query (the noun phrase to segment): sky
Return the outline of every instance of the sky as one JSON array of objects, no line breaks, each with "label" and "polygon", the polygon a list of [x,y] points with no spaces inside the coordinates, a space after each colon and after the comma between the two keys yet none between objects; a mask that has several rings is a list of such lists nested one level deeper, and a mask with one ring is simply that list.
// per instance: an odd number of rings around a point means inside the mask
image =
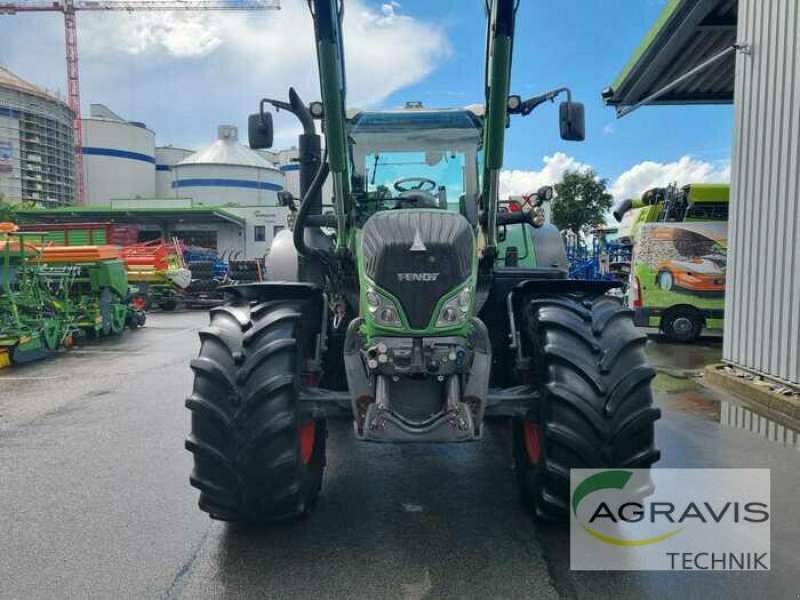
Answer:
[{"label": "sky", "polygon": [[[671,183],[724,182],[729,180],[732,136],[732,106],[645,107],[620,120],[600,99],[600,90],[611,84],[665,5],[665,0],[522,0],[518,14],[511,90],[526,98],[563,85],[571,88],[574,99],[586,103],[586,142],[565,142],[558,138],[557,105],[544,104],[526,118],[515,117],[507,136],[505,169],[501,175],[501,194],[528,193],[541,185],[556,183],[566,169],[590,168],[607,180],[615,199],[637,196],[650,187]],[[102,103],[127,119],[144,122],[157,133],[157,143],[199,149],[214,140],[218,124],[236,124],[245,139],[247,115],[256,111],[261,96],[284,98],[292,84],[307,102],[319,98],[311,19],[304,0],[281,0],[281,11],[222,13],[78,13],[82,111],[88,115],[89,103]],[[428,106],[463,106],[482,102],[485,23],[483,0],[345,0],[345,47],[349,105],[364,108],[397,107],[412,99]],[[66,94],[63,19],[58,13],[0,15],[0,63],[25,79],[62,95]],[[276,115],[276,147],[295,145],[298,127],[292,116]]]}]

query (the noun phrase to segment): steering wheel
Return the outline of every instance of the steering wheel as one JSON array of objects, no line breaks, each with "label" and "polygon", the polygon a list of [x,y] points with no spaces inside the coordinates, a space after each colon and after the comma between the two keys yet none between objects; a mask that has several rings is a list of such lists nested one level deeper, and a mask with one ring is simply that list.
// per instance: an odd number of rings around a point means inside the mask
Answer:
[{"label": "steering wheel", "polygon": [[[422,177],[405,177],[394,182],[393,186],[396,191],[400,192],[419,191],[430,192],[434,190],[437,185],[435,181],[431,179]],[[404,186],[403,184],[411,183],[412,182],[419,182],[414,186]]]}]

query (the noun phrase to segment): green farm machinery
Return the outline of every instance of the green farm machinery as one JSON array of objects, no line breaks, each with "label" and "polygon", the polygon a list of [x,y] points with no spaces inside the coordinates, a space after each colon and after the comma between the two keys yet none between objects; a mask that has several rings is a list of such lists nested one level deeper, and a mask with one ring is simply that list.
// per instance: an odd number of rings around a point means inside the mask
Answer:
[{"label": "green farm machinery", "polygon": [[76,336],[88,335],[95,337],[121,333],[126,326],[137,328],[145,323],[145,314],[131,305],[126,268],[115,246],[55,246],[44,242],[45,234],[38,232],[19,232],[6,225],[0,235],[0,346],[4,356],[0,359],[5,363],[23,363],[47,357],[60,346],[71,346]]},{"label": "green farm machinery", "polygon": [[[211,310],[210,326],[202,330],[200,356],[191,362],[195,383],[186,403],[192,414],[191,433],[185,445],[195,459],[190,481],[200,491],[199,506],[213,518],[236,521],[269,521],[295,517],[311,511],[321,487],[326,459],[326,420],[340,418],[352,421],[355,438],[372,443],[463,443],[480,440],[487,419],[508,423],[516,475],[524,505],[537,518],[559,521],[568,514],[569,474],[572,468],[648,468],[660,457],[654,443],[654,422],[660,417],[649,386],[655,371],[645,361],[644,336],[635,329],[630,312],[608,293],[620,283],[568,279],[565,248],[557,229],[544,223],[540,204],[553,194],[547,187],[532,196],[532,210],[503,209],[498,181],[503,164],[505,130],[512,120],[563,94],[568,98],[558,106],[561,138],[580,142],[584,136],[583,109],[564,87],[526,100],[508,92],[518,0],[488,0],[484,106],[435,110],[414,102],[401,109],[382,111],[346,110],[341,0],[311,0],[322,101],[305,105],[291,88],[288,102],[266,98],[249,121],[251,148],[270,147],[273,138],[268,104],[295,114],[302,124],[299,146],[301,196],[293,230],[278,233],[266,261],[272,281],[228,287],[228,303]],[[332,179],[334,212],[325,214],[321,190],[326,179]],[[324,151],[314,121],[323,121]]]}]

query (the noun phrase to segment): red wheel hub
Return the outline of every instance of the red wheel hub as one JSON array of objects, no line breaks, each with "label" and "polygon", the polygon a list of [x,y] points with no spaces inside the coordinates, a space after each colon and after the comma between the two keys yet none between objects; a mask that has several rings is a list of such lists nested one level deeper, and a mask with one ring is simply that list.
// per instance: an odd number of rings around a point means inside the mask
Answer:
[{"label": "red wheel hub", "polygon": [[143,310],[146,305],[146,300],[142,297],[134,297],[131,301],[131,305],[134,309],[139,310]]},{"label": "red wheel hub", "polygon": [[299,431],[300,453],[301,460],[304,464],[308,464],[311,460],[314,451],[316,428],[316,422],[312,420],[300,427]]},{"label": "red wheel hub", "polygon": [[523,421],[523,436],[526,452],[529,459],[533,464],[538,464],[541,457],[541,445],[542,431],[540,426],[530,421]]}]

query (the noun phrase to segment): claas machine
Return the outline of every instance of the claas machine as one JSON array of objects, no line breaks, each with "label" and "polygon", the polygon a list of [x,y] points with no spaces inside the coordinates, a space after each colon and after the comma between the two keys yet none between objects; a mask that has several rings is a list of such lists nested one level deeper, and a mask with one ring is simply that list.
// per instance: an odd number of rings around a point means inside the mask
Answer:
[{"label": "claas machine", "polygon": [[[210,311],[210,325],[201,331],[200,355],[191,362],[195,380],[186,404],[191,413],[191,432],[185,445],[195,459],[190,483],[200,490],[199,507],[216,519],[255,522],[292,518],[310,512],[319,494],[326,460],[326,420],[350,419],[356,439],[376,443],[428,442],[435,453],[438,443],[478,442],[488,418],[504,418],[512,424],[515,471],[525,507],[538,518],[558,521],[567,515],[570,468],[649,468],[660,456],[654,444],[654,425],[660,414],[653,404],[650,382],[655,373],[644,357],[645,337],[634,328],[630,312],[606,293],[618,283],[567,279],[564,245],[554,228],[544,224],[540,210],[500,212],[499,175],[503,164],[505,131],[511,120],[564,93],[559,112],[561,138],[578,141],[584,138],[583,107],[563,88],[526,100],[509,92],[517,1],[488,1],[484,105],[479,108],[430,109],[413,102],[401,110],[347,111],[341,3],[334,0],[310,0],[322,100],[306,106],[292,89],[287,103],[265,98],[250,120],[251,147],[268,147],[273,137],[269,104],[298,115],[304,131],[299,140],[302,193],[293,231],[278,235],[268,256],[268,270],[279,281],[230,287],[228,303]],[[333,212],[323,212],[320,190],[331,179]],[[324,153],[316,132],[315,121],[323,121]],[[530,250],[523,262],[517,242],[522,237]],[[543,189],[536,204],[552,192]]]}]

